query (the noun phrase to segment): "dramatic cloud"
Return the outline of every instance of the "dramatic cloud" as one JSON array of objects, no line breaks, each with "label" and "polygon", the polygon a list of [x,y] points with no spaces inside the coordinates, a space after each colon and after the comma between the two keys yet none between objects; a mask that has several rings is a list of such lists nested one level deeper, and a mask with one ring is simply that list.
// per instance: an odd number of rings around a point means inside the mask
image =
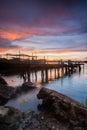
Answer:
[{"label": "dramatic cloud", "polygon": [[9,40],[5,38],[0,38],[0,52],[4,53],[7,52],[11,51],[11,52],[21,48],[20,46],[16,45],[12,45],[12,42]]},{"label": "dramatic cloud", "polygon": [[13,45],[19,45],[19,46],[21,45],[22,47],[26,47],[26,48],[31,50],[34,51],[42,53],[52,53],[56,54],[63,53],[78,52],[83,52],[85,51],[86,53],[87,49],[87,41],[86,43],[87,38],[87,34],[82,34],[78,35],[67,35],[51,36],[33,36],[29,38],[17,41],[15,41],[14,40]]},{"label": "dramatic cloud", "polygon": [[0,38],[0,47],[3,48],[17,48],[19,46],[17,45],[12,45],[10,40],[4,38]]},{"label": "dramatic cloud", "polygon": [[[47,53],[47,51],[54,50],[51,52],[53,52],[57,53],[58,51],[65,52],[75,51],[80,52],[78,51],[86,52],[87,44],[87,17],[87,1],[85,0],[35,0],[1,0],[0,3],[0,48],[5,49],[3,48],[8,48],[12,49],[16,47],[25,48],[30,50],[33,51],[37,50],[38,51],[43,51]],[[53,46],[55,45],[56,47]]]}]

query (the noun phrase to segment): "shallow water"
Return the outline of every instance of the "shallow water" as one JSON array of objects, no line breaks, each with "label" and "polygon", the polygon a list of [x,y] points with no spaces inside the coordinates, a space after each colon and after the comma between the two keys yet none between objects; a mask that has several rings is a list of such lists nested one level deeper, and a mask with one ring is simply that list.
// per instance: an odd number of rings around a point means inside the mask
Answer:
[{"label": "shallow water", "polygon": [[80,73],[78,72],[71,75],[70,76],[68,75],[62,78],[60,78],[60,79],[50,83],[51,84],[47,84],[45,87],[49,88],[53,90],[55,90],[68,96],[84,104],[85,104],[85,100],[87,99],[87,64],[85,64],[83,69],[83,66]]},{"label": "shallow water", "polygon": [[[23,111],[33,110],[37,113],[39,112],[37,108],[38,104],[41,103],[41,100],[38,100],[36,95],[39,91],[41,87],[45,87],[59,92],[64,94],[84,104],[85,104],[85,100],[87,99],[87,64],[85,64],[83,68],[83,65],[80,73],[79,71],[72,73],[74,74],[65,75],[61,73],[61,69],[60,71],[60,75],[58,78],[57,75],[55,80],[55,77],[54,70],[52,70],[51,79],[50,79],[49,75],[50,75],[48,71],[48,82],[42,83],[41,80],[41,75],[40,77],[41,73],[39,71],[37,75],[37,80],[36,82],[35,77],[33,73],[31,75],[31,81],[35,84],[37,88],[27,92],[28,93],[23,93],[16,98],[9,101],[8,102],[6,105],[7,106],[12,106],[19,109]],[[10,85],[14,87],[17,86],[21,85],[23,82],[23,78],[18,75],[5,76],[5,75],[3,76],[8,83]]]},{"label": "shallow water", "polygon": [[20,96],[14,99],[8,101],[6,105],[7,106],[15,107],[16,108],[22,111],[29,111],[34,110],[37,114],[39,112],[37,107],[39,103],[40,105],[41,102],[42,101],[37,99],[37,95],[39,91],[39,89],[33,89],[33,90],[26,93],[21,94]]}]

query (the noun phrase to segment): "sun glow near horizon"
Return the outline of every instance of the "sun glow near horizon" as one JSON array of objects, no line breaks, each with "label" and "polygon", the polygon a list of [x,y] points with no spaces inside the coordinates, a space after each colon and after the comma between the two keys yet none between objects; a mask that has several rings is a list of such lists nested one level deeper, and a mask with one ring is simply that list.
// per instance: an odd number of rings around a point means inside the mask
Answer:
[{"label": "sun glow near horizon", "polygon": [[48,59],[56,59],[56,57],[59,59],[81,59],[86,57],[87,55],[87,6],[87,2],[85,1],[79,0],[75,0],[76,2],[72,0],[70,2],[66,0],[50,0],[50,5],[48,0],[43,0],[39,1],[37,0],[33,0],[33,2],[30,0],[27,1],[23,0],[13,0],[15,1],[7,0],[9,1],[3,0],[0,4],[0,54],[13,53],[14,53],[18,54],[19,52],[30,55],[35,55],[44,57],[45,56],[50,58]]},{"label": "sun glow near horizon", "polygon": [[14,54],[19,55],[20,52],[20,56],[22,54],[32,56],[37,56],[37,59],[44,59],[44,58],[49,61],[56,60],[70,60],[68,59],[73,60],[83,60],[81,61],[86,60],[87,60],[87,56],[86,58],[87,52],[71,52],[73,51],[69,52],[71,51],[65,51],[60,53],[58,52],[53,51],[55,52],[48,52],[50,51],[46,52],[36,51],[31,51],[27,49],[21,48],[23,49],[19,49],[17,48],[15,49],[9,49],[6,51],[1,51],[0,53],[1,57],[7,57],[4,55],[9,54]]}]

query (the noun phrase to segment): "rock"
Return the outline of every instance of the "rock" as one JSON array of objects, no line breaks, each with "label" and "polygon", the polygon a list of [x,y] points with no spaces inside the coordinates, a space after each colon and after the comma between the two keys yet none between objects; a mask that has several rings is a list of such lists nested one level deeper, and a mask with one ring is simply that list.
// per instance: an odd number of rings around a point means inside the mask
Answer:
[{"label": "rock", "polygon": [[84,128],[80,127],[75,127],[74,130],[84,130]]},{"label": "rock", "polygon": [[0,106],[0,130],[69,130],[67,126],[65,126],[60,123],[59,122],[58,120],[48,113],[44,113],[36,114],[32,111],[25,112],[25,113],[11,107],[8,107]]},{"label": "rock", "polygon": [[2,107],[4,106],[0,106],[0,118],[5,116],[7,114],[9,109],[7,108]]},{"label": "rock", "polygon": [[11,87],[11,86],[0,84],[0,105],[4,105],[9,99],[14,98],[20,95],[20,93],[27,92],[29,90],[36,88],[33,83],[29,82],[24,83],[22,86],[15,88]]},{"label": "rock", "polygon": [[[43,99],[42,106],[44,109],[39,114],[35,114],[32,110],[32,112],[30,111],[25,113],[11,107],[8,107],[0,106],[0,130],[87,130],[87,108],[78,102],[64,95],[59,93],[52,90],[50,90],[46,88],[42,88],[39,93],[37,97]],[[6,87],[5,90],[10,91],[11,91],[9,87],[7,89],[7,86],[3,86],[3,88]],[[9,96],[8,94],[8,97],[11,97],[11,95]],[[6,95],[6,92],[5,93]]]},{"label": "rock", "polygon": [[7,83],[0,75],[0,84],[7,85]]},{"label": "rock", "polygon": [[23,83],[22,87],[26,88],[24,89],[29,88],[27,89],[31,88],[35,88],[35,85],[31,82],[26,82],[24,83]]},{"label": "rock", "polygon": [[6,103],[11,97],[14,93],[14,88],[13,88],[9,86],[0,84],[0,105],[2,105]]},{"label": "rock", "polygon": [[37,96],[39,99],[43,99],[42,106],[41,104],[41,109],[43,106],[43,110],[45,110],[49,112],[50,113],[51,113],[58,119],[65,122],[69,122],[70,127],[74,128],[75,127],[79,127],[77,126],[84,128],[86,127],[87,130],[87,107],[86,107],[82,104],[70,98],[69,97],[57,92],[46,88],[42,88]]},{"label": "rock", "polygon": [[20,95],[21,93],[29,91],[32,89],[35,89],[36,88],[34,84],[30,82],[26,82],[24,83],[23,84],[23,85],[19,87],[15,88],[15,92],[13,96],[12,97],[14,98]]},{"label": "rock", "polygon": [[23,113],[16,109],[9,107],[0,106],[0,130],[3,128],[3,130],[12,130],[10,129],[16,130],[14,129],[18,130],[17,129],[20,123],[20,121],[22,117]]},{"label": "rock", "polygon": [[36,114],[32,115],[30,119],[28,121],[27,127],[26,125],[23,129],[24,130],[68,130],[68,127],[66,126],[62,126],[64,125],[60,123],[56,120],[58,119],[56,119],[50,115],[48,114],[50,113],[44,113],[45,119],[41,119],[42,116],[43,118],[43,114],[41,113],[37,115]]}]

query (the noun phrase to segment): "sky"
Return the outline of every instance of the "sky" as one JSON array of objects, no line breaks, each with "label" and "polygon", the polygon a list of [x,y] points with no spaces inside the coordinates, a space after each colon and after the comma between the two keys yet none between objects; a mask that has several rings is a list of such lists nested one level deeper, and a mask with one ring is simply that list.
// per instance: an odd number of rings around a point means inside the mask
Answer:
[{"label": "sky", "polygon": [[75,59],[82,58],[86,58],[87,60],[87,0],[0,0],[0,52],[1,54],[6,53],[18,53],[22,53],[29,54],[29,55],[33,53],[42,56],[56,56],[59,58],[73,58],[71,59],[77,58]]}]

